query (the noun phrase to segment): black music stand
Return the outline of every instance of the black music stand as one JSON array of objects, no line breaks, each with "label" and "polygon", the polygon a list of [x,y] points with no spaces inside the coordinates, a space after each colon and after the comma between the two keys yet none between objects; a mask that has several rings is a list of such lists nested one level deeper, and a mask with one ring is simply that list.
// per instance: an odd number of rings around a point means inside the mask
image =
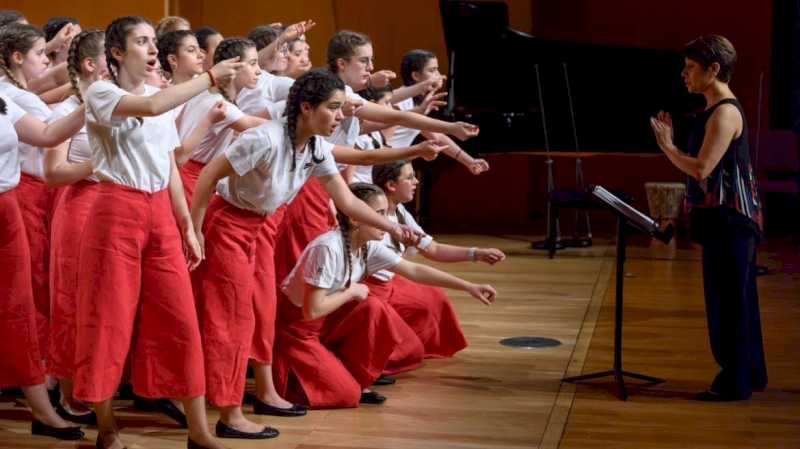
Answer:
[{"label": "black music stand", "polygon": [[618,218],[617,250],[616,263],[616,293],[614,339],[614,362],[613,369],[599,372],[564,378],[563,381],[572,383],[609,376],[614,376],[616,380],[622,401],[627,400],[628,396],[624,380],[625,376],[645,381],[653,385],[665,382],[665,380],[624,370],[622,366],[622,341],[624,264],[626,256],[626,241],[627,235],[634,231],[644,232],[666,243],[670,242],[674,231],[671,223],[665,229],[661,229],[653,219],[632,207],[601,186],[590,186],[589,193],[596,199],[615,212]]}]

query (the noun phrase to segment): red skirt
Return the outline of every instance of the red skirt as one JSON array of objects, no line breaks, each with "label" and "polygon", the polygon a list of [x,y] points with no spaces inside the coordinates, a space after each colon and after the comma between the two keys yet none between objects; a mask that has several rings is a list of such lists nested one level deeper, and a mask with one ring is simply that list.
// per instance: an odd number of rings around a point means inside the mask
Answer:
[{"label": "red skirt", "polygon": [[205,391],[202,349],[195,305],[180,233],[174,218],[168,188],[152,194],[111,183],[104,182],[99,185],[96,199],[87,218],[79,252],[77,326],[75,368],[75,397],[86,402],[100,402],[111,398],[118,387],[129,351],[131,355],[131,376],[135,393],[146,398],[189,398],[202,396]]},{"label": "red skirt", "polygon": [[62,379],[72,379],[74,372],[77,298],[78,294],[78,261],[81,237],[91,208],[99,190],[99,183],[91,181],[83,180],[64,188],[58,199],[53,215],[52,224],[50,263],[51,321],[51,344],[49,350],[49,370],[55,377]]},{"label": "red skirt", "polygon": [[[203,229],[205,240],[206,259],[194,273],[194,284],[200,318],[205,360],[208,400],[219,407],[240,405],[243,400],[247,363],[253,352],[255,336],[259,337],[261,362],[271,363],[274,334],[275,310],[274,300],[268,305],[270,294],[274,298],[274,273],[270,280],[258,279],[258,275],[273,273],[272,258],[264,260],[259,256],[272,252],[262,247],[273,241],[278,218],[266,217],[237,207],[215,195],[207,211]],[[256,322],[270,329],[261,329],[255,333]]]},{"label": "red skirt", "polygon": [[382,283],[371,276],[366,282],[370,289],[370,293],[380,294],[381,298],[386,300],[398,314],[410,327],[418,337],[424,347],[424,357],[429,358],[439,358],[450,357],[467,346],[467,342],[460,325],[457,315],[447,294],[443,289],[416,283],[396,274],[389,283]]},{"label": "red skirt", "polygon": [[15,386],[30,386],[44,383],[42,359],[38,343],[36,319],[36,312],[31,284],[31,262],[30,249],[22,216],[16,194],[16,188],[12,190],[0,193],[0,299],[0,355],[0,388]]},{"label": "red skirt", "polygon": [[390,309],[386,304],[373,298],[362,302],[350,301],[328,316],[309,321],[303,320],[301,308],[296,306],[282,294],[278,294],[278,324],[273,369],[277,391],[288,400],[307,405],[312,408],[334,408],[357,407],[362,390],[372,384],[381,374],[390,356],[401,339],[394,325],[395,321],[391,316]]},{"label": "red skirt", "polygon": [[49,188],[43,181],[36,177],[22,172],[16,192],[25,227],[30,248],[30,257],[31,279],[36,311],[36,320],[38,339],[42,357],[49,353],[50,300],[49,283],[50,223],[57,189]]},{"label": "red skirt", "polygon": [[276,280],[279,285],[291,271],[305,248],[313,240],[336,226],[336,220],[332,213],[330,206],[330,197],[317,178],[311,178],[305,184],[293,201],[286,207],[286,211],[276,239],[275,254],[275,264]]},{"label": "red skirt", "polygon": [[200,173],[205,166],[205,164],[190,159],[182,166],[179,171],[182,181],[184,191],[188,206],[191,206],[191,202]]}]

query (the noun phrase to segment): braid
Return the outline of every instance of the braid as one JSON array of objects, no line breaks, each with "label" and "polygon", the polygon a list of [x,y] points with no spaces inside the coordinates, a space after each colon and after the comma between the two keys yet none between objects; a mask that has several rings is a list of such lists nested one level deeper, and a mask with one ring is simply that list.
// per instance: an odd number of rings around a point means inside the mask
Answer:
[{"label": "braid", "polygon": [[79,78],[82,74],[81,69],[81,63],[86,58],[97,58],[104,52],[104,33],[99,30],[85,30],[78,34],[71,42],[67,59],[67,67],[71,86],[78,100],[83,104],[83,99],[79,87]]},{"label": "braid", "polygon": [[345,288],[349,288],[351,284],[352,268],[351,240],[350,233],[350,225],[349,220],[345,222],[340,222],[343,244],[345,261],[346,265],[346,269],[345,273],[346,281]]},{"label": "braid", "polygon": [[[352,273],[351,239],[350,234],[352,230],[352,224],[349,217],[340,211],[337,214],[337,220],[339,224],[343,239],[343,244],[345,251],[345,255],[347,270],[347,283],[346,287],[350,287],[350,277]],[[366,202],[372,198],[381,195],[385,195],[382,189],[376,185],[367,183],[354,183],[349,186],[351,191],[359,200]],[[367,253],[367,246],[366,243],[361,247],[361,260],[366,267]]]},{"label": "braid", "polygon": [[[225,60],[237,57],[244,59],[246,50],[250,48],[256,48],[256,44],[252,40],[239,37],[224,38],[217,47],[214,53],[214,64],[217,64]],[[219,85],[219,91],[225,100],[235,105],[235,98],[230,98],[229,94],[225,91],[227,86],[223,86]]]},{"label": "braid", "polygon": [[5,101],[0,96],[0,114],[5,115],[7,114],[7,105]]},{"label": "braid", "polygon": [[[293,161],[291,170],[294,171],[296,167],[295,154],[297,126],[301,115],[301,104],[306,103],[315,108],[330,98],[336,90],[345,90],[344,82],[337,76],[327,70],[313,69],[298,78],[290,89],[284,113],[286,117],[288,138],[292,149]],[[313,163],[321,163],[325,157],[317,157],[315,153],[316,149],[316,137],[312,137],[309,142]]]},{"label": "braid", "polygon": [[22,83],[16,78],[10,65],[10,58],[13,53],[18,52],[25,54],[31,49],[38,39],[44,39],[44,35],[42,31],[32,25],[17,23],[11,23],[0,28],[0,69],[14,86],[20,89],[26,89]]}]

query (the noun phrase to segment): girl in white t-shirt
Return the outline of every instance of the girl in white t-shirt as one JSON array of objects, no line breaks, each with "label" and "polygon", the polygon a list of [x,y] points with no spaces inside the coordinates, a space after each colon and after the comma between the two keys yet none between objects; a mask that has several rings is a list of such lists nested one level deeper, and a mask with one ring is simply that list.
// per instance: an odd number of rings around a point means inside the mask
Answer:
[{"label": "girl in white t-shirt", "polygon": [[4,95],[0,95],[0,297],[4,298],[0,306],[0,346],[3,356],[0,360],[0,388],[20,386],[27,399],[33,416],[32,433],[64,439],[77,440],[84,436],[80,428],[71,426],[58,415],[51,405],[46,387],[40,347],[38,340],[34,299],[31,281],[30,248],[17,194],[20,172],[18,148],[18,132],[21,137],[33,132],[22,130],[24,122],[42,124]]},{"label": "girl in white t-shirt", "polygon": [[[64,186],[56,202],[51,223],[50,270],[51,330],[52,335],[49,353],[49,370],[58,380],[62,396],[56,410],[65,419],[84,424],[96,424],[96,416],[86,405],[74,399],[72,393],[74,376],[78,262],[79,241],[90,209],[97,195],[99,186],[96,178],[92,176],[91,152],[85,126],[67,142],[45,152],[44,169],[45,178],[49,186]],[[74,94],[54,108],[51,120],[62,118],[83,105],[83,96],[94,81],[107,78],[108,74],[104,44],[104,32],[96,29],[80,32],[72,41],[68,54],[67,63]]]},{"label": "girl in white t-shirt", "polygon": [[[306,400],[312,408],[354,407],[360,403],[382,403],[386,398],[367,389],[380,375],[399,341],[388,304],[371,297],[368,286],[360,282],[372,273],[382,270],[389,270],[416,281],[465,291],[489,306],[494,300],[497,292],[489,285],[478,285],[458,278],[430,267],[409,262],[380,243],[385,233],[369,223],[340,213],[338,217],[339,228],[323,234],[308,245],[292,271],[281,284],[282,295],[279,301],[280,326],[276,346],[275,370],[279,388],[294,400]],[[350,186],[353,194],[379,215],[385,216],[388,207],[387,200],[381,189],[373,184],[356,183]]]},{"label": "girl in white t-shirt", "polygon": [[[414,331],[423,345],[425,357],[449,357],[466,347],[467,343],[459,324],[457,316],[446,293],[441,289],[417,283],[384,270],[372,274],[367,283],[372,294],[390,304]],[[401,256],[413,255],[418,252],[428,259],[439,262],[481,261],[492,265],[505,259],[505,253],[495,248],[471,248],[438,243],[421,228],[402,204],[413,200],[417,184],[412,163],[405,161],[373,166],[373,181],[385,191],[388,202],[387,218],[391,221],[408,225],[424,236],[416,245],[408,247],[388,236],[382,240],[382,244]],[[414,367],[404,366],[403,360],[390,360],[387,373],[397,373]]]},{"label": "girl in white t-shirt", "polygon": [[179,84],[203,73],[204,69],[203,65],[205,57],[201,49],[193,32],[189,30],[177,30],[168,32],[158,38],[158,52],[159,61],[163,71],[168,74],[172,84]]},{"label": "girl in white t-shirt", "polygon": [[[406,228],[390,224],[353,196],[339,174],[331,151],[340,150],[318,136],[332,133],[341,119],[341,105],[345,102],[342,81],[325,70],[313,70],[297,79],[289,95],[286,120],[272,121],[246,131],[226,149],[223,155],[212,160],[201,172],[192,206],[192,216],[198,233],[202,230],[205,241],[205,261],[195,273],[195,291],[200,309],[205,356],[208,398],[222,411],[216,434],[233,438],[269,438],[278,435],[275,430],[250,421],[243,415],[241,406],[248,358],[253,354],[255,323],[274,333],[275,289],[274,265],[264,255],[272,251],[282,206],[292,200],[303,185],[312,177],[318,178],[339,206],[360,219],[386,230],[402,240],[412,239]],[[286,401],[271,388],[271,335],[266,342],[262,359],[256,366],[256,377],[262,376],[265,391],[257,391],[256,413],[295,416],[305,414],[305,409]],[[342,157],[354,161],[362,160],[362,152],[343,148]]]},{"label": "girl in white t-shirt", "polygon": [[210,27],[204,27],[195,31],[195,35],[199,45],[204,55],[204,59],[203,66],[204,70],[208,70],[213,66],[214,54],[217,46],[224,38],[218,31]]},{"label": "girl in white t-shirt", "polygon": [[216,65],[203,75],[161,91],[144,84],[148,74],[156,68],[157,52],[153,27],[145,18],[124,17],[114,20],[107,29],[105,38],[106,56],[112,81],[96,81],[85,93],[87,125],[94,175],[101,181],[98,194],[89,213],[80,243],[74,397],[94,404],[98,422],[97,448],[121,446],[112,408],[112,397],[119,384],[128,355],[131,351],[132,382],[137,395],[147,398],[178,398],[183,401],[189,432],[189,447],[223,448],[208,432],[205,412],[203,360],[198,323],[184,249],[188,254],[190,270],[201,260],[201,251],[192,226],[172,151],[180,145],[175,125],[174,108],[219,82],[231,79],[242,64],[231,60]]},{"label": "girl in white t-shirt", "polygon": [[[416,112],[422,114],[427,114],[438,107],[439,103],[444,94],[436,94],[437,90],[443,86],[444,78],[439,71],[438,60],[433,52],[425,50],[412,50],[405,54],[401,62],[401,76],[405,86],[415,86],[426,82],[431,83],[432,88],[427,94],[405,99],[395,103],[399,110]],[[472,173],[476,175],[489,170],[489,164],[483,159],[475,159],[463,150],[449,137],[440,133],[433,133],[426,131],[422,131],[423,136],[428,139],[435,139],[449,147],[443,152],[463,165]],[[388,142],[390,146],[405,146],[411,144],[420,133],[420,128],[400,126],[395,128]]]},{"label": "girl in white t-shirt", "polygon": [[[217,46],[214,58],[220,61],[238,57],[244,64],[242,68],[230,83],[212,88],[195,97],[186,103],[179,118],[178,131],[182,139],[199,130],[204,130],[197,146],[190,152],[176,152],[176,156],[179,160],[180,170],[187,201],[190,204],[198,177],[203,167],[226,148],[238,133],[264,123],[266,119],[259,117],[247,115],[238,108],[233,100],[242,89],[255,87],[260,73],[257,61],[258,56],[253,42],[247,39],[237,38],[226,38]],[[222,118],[209,126],[203,122],[216,109],[221,112]],[[186,159],[185,163],[179,159]]]},{"label": "girl in white t-shirt", "polygon": [[[473,125],[461,122],[450,123],[426,117],[420,114],[398,111],[366,101],[355,92],[366,88],[373,66],[373,52],[370,39],[366,35],[350,31],[339,31],[330,39],[327,51],[328,68],[345,83],[344,119],[334,132],[326,140],[338,146],[353,148],[357,138],[361,134],[360,119],[387,125],[401,125],[420,129],[453,134],[462,140],[476,136],[479,130]],[[294,265],[300,253],[310,241],[331,228],[335,220],[330,205],[330,200],[318,183],[308,182],[293,203],[287,208],[276,252],[276,274],[284,277]],[[340,159],[337,154],[337,163],[342,164],[356,165]],[[372,165],[367,162],[357,165]],[[362,152],[367,155],[374,152]]]},{"label": "girl in white t-shirt", "polygon": [[[45,184],[43,164],[44,154],[43,147],[32,144],[23,137],[19,146],[19,151],[22,175],[16,190],[20,204],[30,247],[32,281],[37,314],[37,324],[42,355],[46,357],[49,351],[49,325],[50,317],[49,268],[50,222],[56,191]],[[13,23],[0,29],[0,69],[3,75],[0,79],[0,93],[4,94],[38,121],[49,121],[52,111],[38,96],[27,90],[29,80],[34,79],[45,71],[48,64],[43,33],[31,25]],[[84,110],[82,107],[52,124],[56,127],[66,125],[70,132],[48,146],[54,146],[78,132],[84,121]]]}]

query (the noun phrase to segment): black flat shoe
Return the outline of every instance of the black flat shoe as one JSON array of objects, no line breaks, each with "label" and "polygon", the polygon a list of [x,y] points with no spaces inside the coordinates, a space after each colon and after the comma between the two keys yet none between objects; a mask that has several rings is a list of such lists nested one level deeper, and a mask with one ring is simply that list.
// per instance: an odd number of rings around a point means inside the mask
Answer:
[{"label": "black flat shoe", "polygon": [[84,434],[80,427],[71,427],[59,428],[48,425],[38,420],[34,419],[31,426],[31,431],[32,435],[35,435],[51,437],[62,440],[78,440],[83,438]]},{"label": "black flat shoe", "polygon": [[360,403],[363,404],[380,404],[384,403],[387,399],[387,397],[380,394],[374,391],[367,392],[361,392]]},{"label": "black flat shoe", "polygon": [[183,428],[188,428],[188,425],[185,414],[168,399],[149,400],[135,395],[134,400],[134,408],[141,411],[154,412],[158,412],[167,416],[173,420]]},{"label": "black flat shoe", "polygon": [[280,433],[277,429],[267,426],[265,426],[263,430],[259,432],[245,432],[237,430],[227,425],[221,421],[218,421],[216,425],[216,433],[217,437],[222,438],[251,439],[268,439],[277,437]]},{"label": "black flat shoe", "polygon": [[77,415],[73,414],[69,411],[59,402],[56,406],[55,410],[60,417],[68,421],[80,424],[97,426],[97,419],[96,414],[92,411],[82,414]]},{"label": "black flat shoe", "polygon": [[739,398],[732,396],[721,394],[708,390],[696,394],[696,398],[698,401],[709,402],[730,402],[744,400],[748,400],[750,397],[744,398]]},{"label": "black flat shoe", "polygon": [[294,417],[305,416],[307,413],[307,408],[301,405],[295,404],[288,408],[281,408],[269,405],[259,400],[256,400],[253,407],[255,415],[268,415],[286,417]]},{"label": "black flat shoe", "polygon": [[396,379],[393,377],[382,375],[372,384],[378,386],[393,385],[396,383]]}]

